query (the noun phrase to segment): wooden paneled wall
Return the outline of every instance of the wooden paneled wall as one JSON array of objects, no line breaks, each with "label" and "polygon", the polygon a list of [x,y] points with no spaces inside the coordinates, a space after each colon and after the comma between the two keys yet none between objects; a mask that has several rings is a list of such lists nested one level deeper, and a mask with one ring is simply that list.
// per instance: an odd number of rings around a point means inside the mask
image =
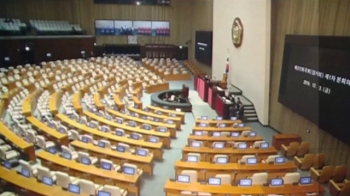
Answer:
[{"label": "wooden paneled wall", "polygon": [[[171,35],[170,37],[161,37],[139,36],[139,44],[158,43],[184,45],[186,41],[190,39],[191,31],[192,1],[184,0],[175,0],[172,2],[172,6],[147,6],[95,4],[94,5],[93,0],[4,0],[0,2],[0,17],[12,17],[26,20],[31,19],[64,20],[74,23],[79,23],[88,34],[94,34],[94,19],[111,19],[134,20],[165,20],[170,21]],[[127,36],[102,36],[97,38],[97,44],[108,43],[108,44],[119,43],[127,43]]]},{"label": "wooden paneled wall", "polygon": [[199,62],[195,59],[195,31],[199,30],[204,31],[213,31],[213,0],[190,0],[193,2],[192,11],[192,17],[191,15],[192,20],[191,25],[193,30],[191,32],[191,38],[190,36],[191,43],[189,46],[189,56],[190,60],[191,60],[201,67],[203,71],[205,71],[210,77],[212,72],[212,67]]},{"label": "wooden paneled wall", "polygon": [[[342,164],[349,165],[350,159],[350,146],[339,141],[326,132],[320,129],[315,125],[296,113],[290,110],[278,102],[278,97],[284,45],[284,40],[285,34],[308,35],[325,35],[350,36],[350,0],[310,0],[306,1],[296,0],[272,0],[272,31],[271,72],[272,70],[270,89],[271,93],[270,100],[270,126],[283,133],[297,133],[303,136],[303,140],[312,142],[312,152],[326,152],[328,163],[336,165]],[[308,128],[311,132],[307,133]]]}]

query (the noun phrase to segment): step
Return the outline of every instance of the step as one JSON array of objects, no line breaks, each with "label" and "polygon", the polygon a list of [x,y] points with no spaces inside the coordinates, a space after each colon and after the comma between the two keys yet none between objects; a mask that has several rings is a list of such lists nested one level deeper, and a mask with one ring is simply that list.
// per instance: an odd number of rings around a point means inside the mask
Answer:
[{"label": "step", "polygon": [[255,113],[257,112],[253,109],[249,110],[244,110],[244,113]]},{"label": "step", "polygon": [[258,115],[255,113],[248,114],[250,113],[246,114],[244,114],[244,116],[249,117],[256,117]]},{"label": "step", "polygon": [[250,117],[246,118],[248,121],[258,121],[258,118],[256,117]]},{"label": "step", "polygon": [[250,105],[248,106],[244,106],[244,109],[247,110],[255,110],[255,107]]}]

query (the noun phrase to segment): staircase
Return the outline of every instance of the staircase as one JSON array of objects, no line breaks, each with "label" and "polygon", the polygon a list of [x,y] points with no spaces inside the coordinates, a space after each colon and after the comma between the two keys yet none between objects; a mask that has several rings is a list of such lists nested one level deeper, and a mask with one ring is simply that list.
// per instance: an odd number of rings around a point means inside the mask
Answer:
[{"label": "staircase", "polygon": [[243,96],[243,94],[241,90],[235,86],[231,84],[228,90],[230,94],[234,94],[236,97],[240,97],[241,100],[244,106],[244,117],[243,121],[246,122],[258,122],[258,117],[254,106],[252,102],[247,99],[247,98]]}]

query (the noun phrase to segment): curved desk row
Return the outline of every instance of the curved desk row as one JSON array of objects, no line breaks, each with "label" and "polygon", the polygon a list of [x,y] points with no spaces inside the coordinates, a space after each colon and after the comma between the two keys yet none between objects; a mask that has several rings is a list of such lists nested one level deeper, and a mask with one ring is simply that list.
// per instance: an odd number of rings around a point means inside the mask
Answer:
[{"label": "curved desk row", "polygon": [[250,131],[252,130],[251,127],[246,126],[244,127],[226,127],[222,128],[216,127],[201,127],[197,126],[192,128],[192,132],[194,133],[194,131],[199,131],[216,132],[237,132]]},{"label": "curved desk row", "polygon": [[200,136],[191,134],[188,137],[188,143],[189,145],[191,141],[201,141],[205,147],[210,147],[215,142],[244,142],[248,144],[248,145],[252,145],[254,142],[259,141],[263,141],[263,138],[260,136],[259,135],[254,137],[243,137],[245,136],[234,137],[220,136],[220,137],[204,135]]},{"label": "curved desk row", "polygon": [[69,160],[61,157],[57,154],[56,155],[45,151],[41,151],[37,153],[37,158],[40,159],[43,166],[48,168],[53,171],[61,171],[69,174],[70,175],[78,177],[83,179],[90,180],[98,184],[104,185],[108,184],[111,185],[115,185],[121,188],[125,189],[129,192],[133,193],[138,196],[140,191],[139,184],[140,186],[140,175],[138,174],[132,175],[128,175],[111,170],[112,171],[105,170],[98,168],[93,165],[85,165],[77,162],[73,160]]},{"label": "curved desk row", "polygon": [[175,181],[167,180],[164,187],[166,196],[172,196],[176,195],[177,196],[181,195],[181,191],[186,191],[193,192],[194,196],[199,192],[211,193],[214,196],[239,196],[243,195],[262,196],[266,196],[269,194],[281,194],[301,196],[306,196],[307,193],[317,193],[324,194],[325,192],[322,186],[318,183],[314,183],[311,185],[307,185],[303,186],[287,184],[283,186],[279,187],[262,186],[258,185],[254,185],[250,187],[242,187],[229,185],[225,185],[215,186],[198,183],[180,183]]},{"label": "curved desk row", "polygon": [[224,124],[226,124],[227,127],[231,126],[232,128],[233,124],[238,123],[242,123],[242,121],[240,120],[216,120],[210,119],[208,120],[196,119],[196,125],[200,124],[201,123],[207,123],[211,126],[215,126],[219,123]]},{"label": "curved desk row", "polygon": [[197,153],[201,154],[201,161],[209,162],[212,161],[212,160],[214,156],[219,154],[226,155],[229,157],[229,162],[236,162],[240,159],[245,155],[255,155],[258,159],[259,162],[271,155],[275,155],[277,154],[277,150],[273,147],[272,147],[265,149],[257,149],[253,148],[241,149],[233,149],[231,148],[217,149],[206,147],[197,147],[199,148],[184,146],[182,150],[182,155],[183,159],[186,159],[188,153]]},{"label": "curved desk row", "polygon": [[170,110],[154,106],[151,105],[146,107],[152,112],[155,113],[157,111],[161,111],[159,112],[166,113],[169,117],[172,114],[174,114],[182,119],[181,120],[182,124],[186,123],[185,122],[185,112],[178,111],[172,110]]},{"label": "curved desk row", "polygon": [[111,133],[106,133],[89,127],[83,124],[79,124],[79,123],[62,114],[58,114],[57,116],[61,121],[64,124],[69,127],[73,127],[74,129],[79,130],[84,133],[91,135],[96,139],[105,139],[109,140],[112,144],[123,143],[127,144],[134,147],[142,147],[147,148],[152,152],[153,152],[155,158],[159,160],[162,160],[163,152],[162,148],[163,144],[162,142],[154,143],[149,142],[142,140],[135,140],[130,138],[117,136],[118,135],[114,135]]},{"label": "curved desk row", "polygon": [[152,117],[152,118],[156,118],[163,119],[163,121],[166,120],[170,120],[174,121],[174,122],[176,125],[176,129],[181,129],[181,117],[175,116],[177,117],[168,116],[164,115],[160,115],[144,111],[143,110],[130,107],[127,109],[129,110],[136,113],[140,115]]},{"label": "curved desk row", "polygon": [[138,127],[131,127],[124,124],[120,124],[113,121],[108,120],[93,113],[88,111],[84,111],[84,115],[88,116],[87,117],[97,121],[102,124],[107,126],[111,128],[111,131],[114,131],[115,128],[118,128],[123,130],[128,133],[134,133],[132,132],[138,133],[144,135],[156,136],[160,138],[160,139],[163,143],[164,147],[169,148],[170,148],[171,139],[170,138],[171,135],[170,132],[164,132],[166,133],[155,131],[157,130],[145,130]]}]

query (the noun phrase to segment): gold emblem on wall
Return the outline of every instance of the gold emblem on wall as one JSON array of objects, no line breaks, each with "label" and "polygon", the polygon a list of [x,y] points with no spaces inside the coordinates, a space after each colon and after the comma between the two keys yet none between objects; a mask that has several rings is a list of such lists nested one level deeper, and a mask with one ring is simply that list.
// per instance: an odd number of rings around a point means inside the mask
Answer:
[{"label": "gold emblem on wall", "polygon": [[233,22],[231,31],[232,41],[234,46],[236,47],[240,47],[242,43],[243,35],[243,26],[241,21],[240,18],[236,17]]}]

